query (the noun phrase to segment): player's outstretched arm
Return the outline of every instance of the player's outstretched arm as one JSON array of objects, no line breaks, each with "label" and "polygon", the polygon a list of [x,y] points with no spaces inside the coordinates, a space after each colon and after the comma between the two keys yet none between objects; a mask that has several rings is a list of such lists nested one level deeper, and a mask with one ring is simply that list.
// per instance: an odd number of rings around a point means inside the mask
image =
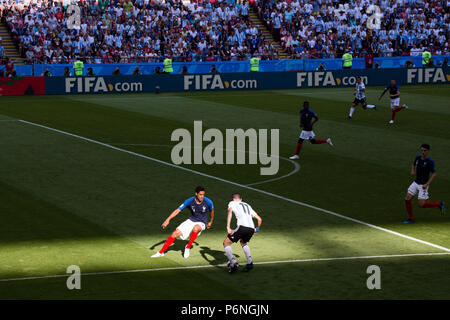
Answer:
[{"label": "player's outstretched arm", "polygon": [[174,210],[164,222],[163,221],[162,228],[165,229],[169,224],[171,219],[172,219],[180,212],[182,211],[178,208]]},{"label": "player's outstretched arm", "polygon": [[389,89],[387,88],[386,88],[379,97],[378,100],[382,100],[381,99],[387,91]]},{"label": "player's outstretched arm", "polygon": [[214,218],[214,210],[213,208],[210,212],[210,220],[207,225],[207,230],[208,228],[209,230],[212,225]]},{"label": "player's outstretched arm", "polygon": [[415,173],[416,169],[414,163],[413,163],[411,167],[411,176],[415,176]]},{"label": "player's outstretched arm", "polygon": [[231,228],[230,227],[232,215],[232,208],[230,208],[228,209],[227,220],[227,232],[228,234],[232,234],[233,232]]},{"label": "player's outstretched arm", "polygon": [[257,220],[258,224],[256,228],[258,230],[254,231],[256,232],[254,233],[259,232],[260,227],[262,223],[262,219],[259,215],[255,213],[256,214],[252,217],[255,218]]}]

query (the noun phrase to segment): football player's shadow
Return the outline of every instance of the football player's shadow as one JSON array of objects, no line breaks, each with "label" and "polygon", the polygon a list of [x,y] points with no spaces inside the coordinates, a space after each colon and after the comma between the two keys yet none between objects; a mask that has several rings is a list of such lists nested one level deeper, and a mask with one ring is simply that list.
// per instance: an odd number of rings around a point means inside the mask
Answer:
[{"label": "football player's shadow", "polygon": [[[200,246],[202,247],[199,247],[199,252],[201,255],[209,264],[218,268],[222,267],[219,265],[226,263],[228,260],[223,250],[213,250],[208,247],[204,246]],[[235,254],[233,254],[235,258],[239,258],[239,255]]]},{"label": "football player's shadow", "polygon": [[[166,251],[165,253],[169,252],[170,251],[179,251],[181,255],[182,256],[183,256],[185,248],[187,244],[187,241],[185,240],[180,240],[176,239],[169,247]],[[164,244],[166,240],[159,241],[161,242],[156,243],[149,248],[149,250],[155,250],[155,248],[161,248]],[[198,246],[199,245],[198,243],[194,241],[191,248],[194,248],[194,246]]]}]

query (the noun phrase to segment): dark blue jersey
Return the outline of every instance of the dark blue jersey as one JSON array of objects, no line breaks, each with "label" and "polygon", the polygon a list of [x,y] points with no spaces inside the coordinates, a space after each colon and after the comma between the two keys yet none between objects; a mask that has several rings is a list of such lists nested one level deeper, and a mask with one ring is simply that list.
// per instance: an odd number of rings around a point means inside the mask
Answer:
[{"label": "dark blue jersey", "polygon": [[416,177],[415,181],[416,183],[421,185],[427,183],[429,179],[431,173],[432,173],[436,172],[435,165],[434,161],[430,158],[422,159],[422,155],[418,155],[414,160],[414,165],[416,169]]},{"label": "dark blue jersey", "polygon": [[213,204],[213,203],[209,198],[205,197],[203,201],[199,204],[195,201],[195,197],[192,197],[186,200],[185,200],[183,204],[182,204],[177,208],[180,210],[187,208],[191,211],[191,215],[189,219],[194,222],[202,222],[206,225],[207,223],[209,212],[213,210],[214,209]]},{"label": "dark blue jersey", "polygon": [[[399,92],[399,88],[397,84],[396,84],[393,86],[389,83],[386,88],[386,90],[389,90],[390,95],[393,95],[398,93]],[[394,99],[399,97],[399,95],[395,97],[394,98]],[[391,98],[392,100],[392,97]]]},{"label": "dark blue jersey", "polygon": [[313,119],[318,119],[318,117],[315,113],[315,112],[308,108],[309,109],[301,109],[300,112],[300,122],[303,127],[303,130],[307,131],[311,131],[312,129],[312,125],[311,123]]}]

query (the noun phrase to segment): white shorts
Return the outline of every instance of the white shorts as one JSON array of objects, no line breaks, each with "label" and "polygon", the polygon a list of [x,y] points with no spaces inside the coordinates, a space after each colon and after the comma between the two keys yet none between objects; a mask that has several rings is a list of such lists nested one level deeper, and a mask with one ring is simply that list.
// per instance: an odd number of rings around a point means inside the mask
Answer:
[{"label": "white shorts", "polygon": [[[199,225],[202,229],[202,231],[205,230],[206,227],[204,223],[202,222],[195,222],[189,219],[187,219],[176,228],[177,229],[181,231],[183,233],[179,236],[182,240],[186,240],[190,235],[195,225]],[[198,235],[202,234],[201,233],[201,230],[200,232]]]},{"label": "white shorts", "polygon": [[428,187],[425,189],[423,189],[422,185],[417,184],[415,181],[409,186],[407,193],[412,195],[415,196],[418,194],[418,199],[422,200],[426,200],[429,198],[428,193]]},{"label": "white shorts", "polygon": [[302,139],[307,140],[314,139],[315,135],[313,131],[308,131],[302,130],[299,138]]},{"label": "white shorts", "polygon": [[391,99],[390,105],[391,109],[400,105],[400,97],[397,97],[399,98]]}]

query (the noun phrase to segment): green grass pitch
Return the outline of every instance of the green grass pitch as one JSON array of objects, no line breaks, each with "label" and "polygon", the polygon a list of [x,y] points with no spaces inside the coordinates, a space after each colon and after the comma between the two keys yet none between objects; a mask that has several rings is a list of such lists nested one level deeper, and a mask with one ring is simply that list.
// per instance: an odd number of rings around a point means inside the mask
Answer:
[{"label": "green grass pitch", "polygon": [[[390,113],[388,96],[378,103],[378,111],[357,109],[351,122],[346,119],[353,96],[353,88],[155,94],[0,97],[0,299],[450,299],[450,257],[444,248],[450,248],[450,217],[441,215],[438,209],[413,208],[418,223],[406,226],[400,222],[407,218],[403,198],[412,179],[408,172],[421,143],[431,143],[431,156],[437,164],[437,176],[430,188],[431,201],[450,200],[450,91],[447,85],[401,87],[401,101],[411,107],[398,113],[395,125],[389,125]],[[280,128],[280,170],[276,177],[259,176],[259,165],[184,165],[189,171],[170,166],[171,132],[178,128],[193,129],[193,120],[202,120],[204,128]],[[250,273],[227,274],[222,242],[226,234],[226,207],[232,192],[240,192],[263,218],[262,230],[249,242],[256,268]],[[195,241],[189,260],[182,257],[185,241],[177,239],[164,258],[149,259],[187,214],[183,212],[163,231],[159,225],[186,198],[192,195],[196,185],[204,185],[216,208],[215,224]],[[263,181],[292,173],[296,166],[286,158],[293,154],[299,133],[298,114],[301,103],[307,99],[320,119],[314,128],[317,138],[332,138],[335,147],[305,143],[298,161],[300,169],[292,175],[270,182]],[[65,269],[71,265],[81,266],[81,290],[67,290]],[[377,264],[381,269],[381,290],[368,290],[366,268]],[[368,87],[368,103],[376,103],[382,88]],[[232,245],[237,259],[243,266],[245,257],[239,245]],[[17,119],[45,126],[40,127]]]}]

